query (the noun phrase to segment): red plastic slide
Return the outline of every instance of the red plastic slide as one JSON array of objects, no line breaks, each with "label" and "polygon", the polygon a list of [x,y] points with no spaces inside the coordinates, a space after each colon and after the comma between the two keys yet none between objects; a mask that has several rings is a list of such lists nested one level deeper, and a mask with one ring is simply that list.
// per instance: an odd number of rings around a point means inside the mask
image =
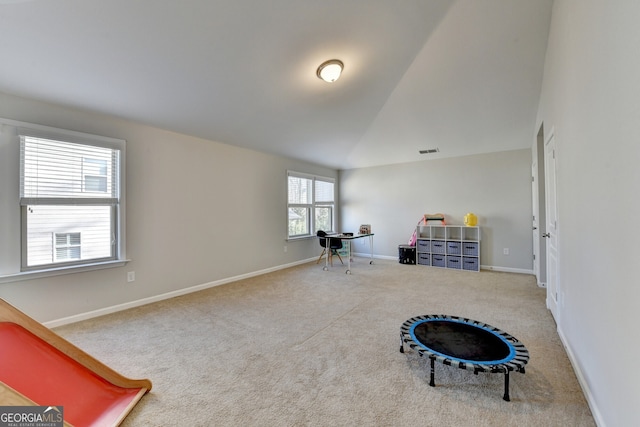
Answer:
[{"label": "red plastic slide", "polygon": [[[9,321],[0,321],[0,381],[9,387],[40,406],[63,406],[64,420],[75,427],[92,426],[109,426],[118,425],[140,399],[151,387],[151,383],[146,380],[133,380],[135,387],[116,385],[106,379],[91,368],[102,364],[66,342],[65,343],[89,359],[82,363],[20,325]],[[56,335],[56,341],[65,341]],[[113,372],[107,368],[107,374]],[[43,327],[47,332],[54,333]]]}]

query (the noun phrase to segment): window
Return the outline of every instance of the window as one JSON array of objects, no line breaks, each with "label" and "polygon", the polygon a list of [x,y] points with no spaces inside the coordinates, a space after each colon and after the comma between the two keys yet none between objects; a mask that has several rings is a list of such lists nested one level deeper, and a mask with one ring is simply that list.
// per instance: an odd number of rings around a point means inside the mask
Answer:
[{"label": "window", "polygon": [[117,259],[118,211],[120,200],[120,149],[97,145],[93,142],[83,143],[40,137],[28,131],[22,131],[19,136],[20,142],[20,194],[22,255],[20,268],[24,271],[47,268],[62,264],[69,265],[83,264]]},{"label": "window", "polygon": [[79,260],[81,257],[81,233],[55,233],[55,253],[55,261]]},{"label": "window", "polygon": [[288,238],[306,237],[315,235],[318,230],[332,231],[334,227],[335,196],[334,189],[334,180],[330,178],[319,177],[293,172],[288,172]]},{"label": "window", "polygon": [[84,184],[85,186],[84,191],[89,192],[94,192],[107,193],[108,189],[108,161],[104,159],[87,158],[83,158],[83,168]]},{"label": "window", "polygon": [[0,243],[0,283],[120,266],[126,264],[125,211],[125,171],[126,141],[29,123],[0,118]]}]

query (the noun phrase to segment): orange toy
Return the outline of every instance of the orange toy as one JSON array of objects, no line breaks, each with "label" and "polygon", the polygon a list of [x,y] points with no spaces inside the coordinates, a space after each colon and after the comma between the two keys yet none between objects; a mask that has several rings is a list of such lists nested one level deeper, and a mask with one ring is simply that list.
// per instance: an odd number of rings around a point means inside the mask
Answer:
[{"label": "orange toy", "polygon": [[426,225],[428,221],[441,221],[441,225],[446,225],[444,214],[438,213],[436,214],[424,214],[424,224]]}]

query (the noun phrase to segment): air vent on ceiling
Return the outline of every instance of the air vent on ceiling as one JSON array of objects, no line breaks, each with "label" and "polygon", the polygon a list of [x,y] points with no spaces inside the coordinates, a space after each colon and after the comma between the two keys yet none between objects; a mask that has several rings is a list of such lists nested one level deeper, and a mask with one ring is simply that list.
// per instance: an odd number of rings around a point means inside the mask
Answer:
[{"label": "air vent on ceiling", "polygon": [[435,153],[439,152],[439,148],[431,148],[433,149],[428,149],[420,150],[419,153],[422,154],[428,154]]}]

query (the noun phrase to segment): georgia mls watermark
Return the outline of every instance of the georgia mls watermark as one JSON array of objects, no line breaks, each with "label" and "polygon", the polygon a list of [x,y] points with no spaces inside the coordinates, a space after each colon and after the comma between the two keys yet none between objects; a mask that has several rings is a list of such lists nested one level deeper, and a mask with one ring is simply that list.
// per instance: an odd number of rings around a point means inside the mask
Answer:
[{"label": "georgia mls watermark", "polygon": [[62,406],[0,406],[0,427],[63,427],[64,423]]}]

